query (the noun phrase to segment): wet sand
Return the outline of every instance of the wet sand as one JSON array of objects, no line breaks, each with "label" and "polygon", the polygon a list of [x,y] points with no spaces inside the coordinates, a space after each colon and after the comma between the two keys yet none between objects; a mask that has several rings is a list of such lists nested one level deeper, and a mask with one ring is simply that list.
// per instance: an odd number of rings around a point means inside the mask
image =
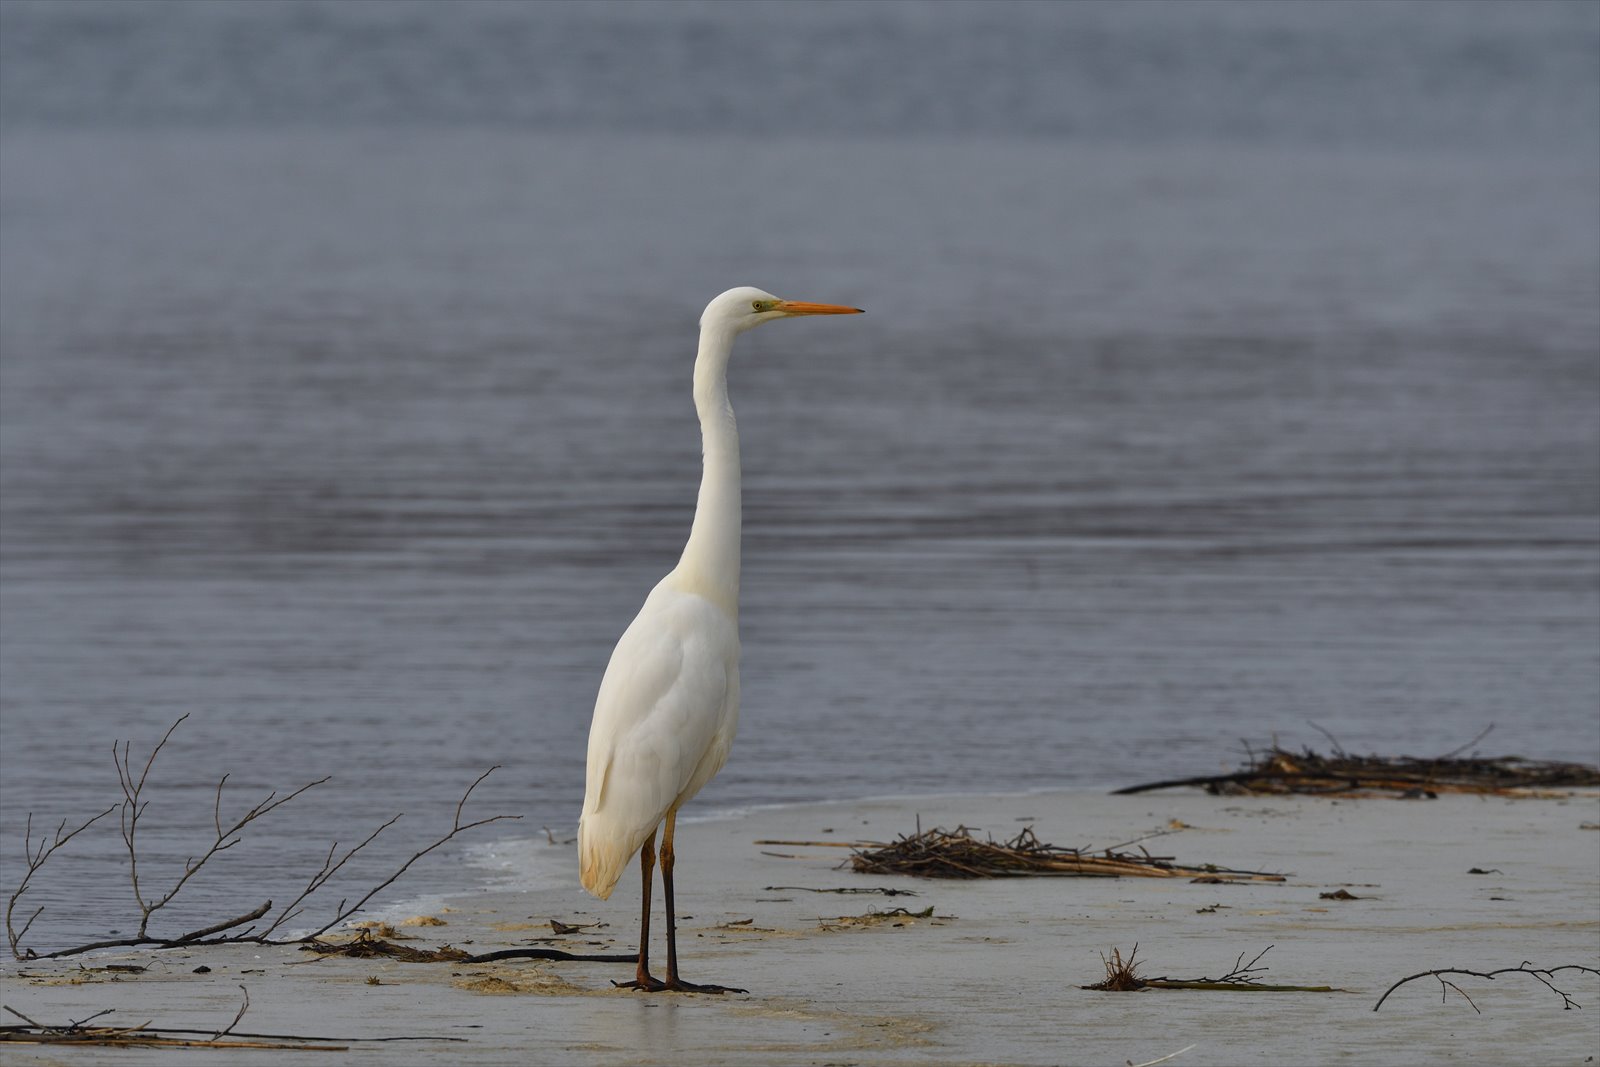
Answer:
[{"label": "wet sand", "polygon": [[[636,994],[610,985],[632,975],[631,965],[524,961],[459,965],[310,957],[294,948],[222,947],[186,951],[97,953],[93,958],[4,964],[4,1003],[42,1022],[59,1023],[115,1007],[101,1022],[218,1029],[232,1020],[246,985],[251,1006],[238,1031],[364,1038],[427,1036],[436,1040],[354,1043],[343,1053],[252,1050],[142,1050],[5,1045],[4,1063],[449,1064],[1138,1064],[1194,1045],[1171,1064],[1590,1063],[1600,1037],[1600,980],[1568,971],[1555,982],[1585,1009],[1564,1011],[1561,998],[1528,975],[1457,979],[1481,1012],[1430,977],[1402,987],[1375,1013],[1372,1005],[1395,980],[1434,967],[1600,966],[1600,798],[1585,793],[1545,799],[1352,800],[1221,798],[1189,793],[1121,797],[1060,792],[1052,795],[932,797],[795,806],[679,826],[680,961],[685,979],[749,987],[749,995]],[[1142,846],[1183,863],[1286,872],[1284,883],[1196,884],[1187,879],[1028,878],[958,882],[860,875],[837,867],[847,848],[756,845],[756,840],[887,840],[916,828],[965,824],[1002,839],[1031,824],[1043,842],[1102,848],[1168,829]],[[417,948],[451,944],[479,953],[536,943],[581,952],[633,952],[637,926],[636,875],[603,904],[578,889],[573,845],[556,844],[532,852],[559,888],[479,890],[428,909],[444,926],[398,926]],[[1100,954],[1137,945],[1144,976],[1215,977],[1266,948],[1266,983],[1336,986],[1348,992],[1083,991],[1104,975]],[[909,888],[916,896],[817,893],[773,886]],[[606,926],[550,940],[549,919]],[[112,963],[147,964],[141,975],[79,969]],[[899,906],[933,917],[869,917]],[[1359,900],[1323,899],[1342,888]]]}]

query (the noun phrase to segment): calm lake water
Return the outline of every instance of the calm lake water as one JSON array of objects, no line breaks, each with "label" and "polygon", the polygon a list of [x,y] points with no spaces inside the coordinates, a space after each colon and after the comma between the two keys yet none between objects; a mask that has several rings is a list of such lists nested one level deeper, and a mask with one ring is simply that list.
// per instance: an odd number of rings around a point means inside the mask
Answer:
[{"label": "calm lake water", "polygon": [[[1439,755],[1494,724],[1484,752],[1600,760],[1600,9],[1591,4],[1355,5],[455,5],[6,3],[0,24],[0,883],[19,879],[23,821],[78,820],[119,800],[111,745],[131,739],[136,763],[179,715],[189,714],[152,772],[147,832],[157,878],[205,846],[216,778],[230,774],[224,810],[333,774],[224,856],[165,930],[294,892],[334,839],[352,844],[395,811],[408,815],[380,840],[395,863],[440,833],[466,784],[497,763],[469,813],[523,815],[474,839],[564,833],[576,822],[591,701],[614,640],[682,546],[699,474],[689,374],[700,307],[731,284],[868,308],[861,318],[780,323],[741,338],[732,374],[745,458],[744,714],[732,761],[695,804],[698,811],[826,797],[1118,785],[1231,767],[1245,740],[1326,746],[1313,721],[1353,751]],[[46,869],[39,948],[128,928],[120,838],[107,823]],[[454,846],[418,867],[390,896],[474,884]]]}]

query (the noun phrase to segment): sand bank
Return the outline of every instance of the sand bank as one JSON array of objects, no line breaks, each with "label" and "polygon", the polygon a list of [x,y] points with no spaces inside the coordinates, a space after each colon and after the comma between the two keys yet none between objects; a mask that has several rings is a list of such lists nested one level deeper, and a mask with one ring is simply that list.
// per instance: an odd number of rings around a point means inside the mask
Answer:
[{"label": "sand bank", "polygon": [[[1585,1010],[1563,1010],[1561,998],[1527,975],[1459,980],[1482,1014],[1429,978],[1403,987],[1375,1014],[1372,1004],[1395,980],[1425,969],[1600,963],[1600,798],[1322,801],[1220,798],[1191,793],[1129,797],[1060,793],[858,801],[790,807],[679,827],[680,941],[684,978],[747,987],[750,994],[719,997],[634,993],[611,988],[631,967],[567,962],[436,964],[332,958],[311,962],[298,950],[231,947],[4,964],[4,1003],[42,1022],[60,1022],[116,1007],[108,1021],[202,1028],[226,1026],[248,987],[251,1007],[239,1030],[366,1038],[426,1035],[466,1040],[354,1043],[343,1053],[239,1050],[152,1051],[7,1045],[4,1063],[452,1064],[1137,1064],[1194,1045],[1172,1064],[1588,1063],[1600,1045],[1600,981],[1569,972],[1558,982]],[[1003,839],[1026,824],[1055,845],[1108,847],[1163,829],[1143,846],[1184,863],[1286,872],[1284,883],[1196,884],[1186,879],[1035,878],[958,882],[865,876],[837,868],[845,848],[756,845],[755,840],[888,840],[915,827],[965,823]],[[571,871],[558,888],[473,891],[433,911],[447,926],[403,928],[419,947],[450,943],[477,952],[541,943],[585,953],[634,950],[638,883],[631,876],[605,904],[581,893],[570,844],[534,850],[542,873]],[[1101,953],[1137,944],[1145,975],[1218,976],[1268,946],[1266,982],[1342,987],[1335,993],[1156,991],[1117,994],[1080,990],[1103,976]],[[772,887],[912,889],[916,896],[838,895]],[[548,943],[549,920],[608,925]],[[139,975],[79,969],[114,962],[147,964]],[[900,906],[933,917],[860,918]],[[1323,899],[1342,888],[1359,900]]]}]

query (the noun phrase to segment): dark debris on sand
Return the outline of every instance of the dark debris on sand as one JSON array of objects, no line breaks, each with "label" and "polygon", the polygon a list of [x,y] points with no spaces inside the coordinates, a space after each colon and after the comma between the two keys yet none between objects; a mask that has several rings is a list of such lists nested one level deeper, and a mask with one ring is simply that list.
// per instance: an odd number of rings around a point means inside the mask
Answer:
[{"label": "dark debris on sand", "polygon": [[1448,793],[1516,795],[1545,790],[1600,787],[1600,767],[1577,763],[1530,760],[1515,756],[1487,757],[1458,755],[1460,750],[1435,758],[1368,756],[1356,756],[1336,748],[1330,756],[1309,749],[1293,752],[1275,745],[1262,752],[1247,751],[1247,766],[1231,774],[1159,781],[1115,790],[1114,794],[1131,794],[1169,788],[1198,786],[1215,795],[1307,794],[1312,795],[1357,795],[1423,798]]}]

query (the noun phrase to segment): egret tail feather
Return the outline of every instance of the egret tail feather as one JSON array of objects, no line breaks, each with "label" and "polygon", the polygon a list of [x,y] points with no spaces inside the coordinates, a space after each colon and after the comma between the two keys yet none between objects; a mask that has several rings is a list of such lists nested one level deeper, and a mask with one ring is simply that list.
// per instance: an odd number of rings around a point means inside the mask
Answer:
[{"label": "egret tail feather", "polygon": [[594,825],[594,821],[587,813],[580,821],[578,835],[581,883],[588,892],[602,900],[608,899],[633,856],[637,853],[645,836],[623,835],[602,830]]}]

